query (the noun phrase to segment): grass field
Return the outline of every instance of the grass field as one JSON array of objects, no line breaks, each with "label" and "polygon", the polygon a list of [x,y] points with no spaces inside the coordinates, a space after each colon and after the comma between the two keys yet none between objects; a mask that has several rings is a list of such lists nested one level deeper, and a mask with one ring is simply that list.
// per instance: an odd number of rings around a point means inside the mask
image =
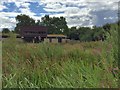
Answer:
[{"label": "grass field", "polygon": [[32,43],[25,43],[20,40],[16,40],[13,35],[13,37],[4,40],[2,44],[2,62],[3,74],[2,78],[3,88],[40,88],[38,87],[45,88],[49,87],[62,88],[113,88],[117,88],[118,86],[118,67],[116,63],[116,59],[114,57],[114,51],[113,44],[106,41],[104,42],[99,41],[97,42],[92,42],[72,43],[61,44],[45,43],[34,44]]}]

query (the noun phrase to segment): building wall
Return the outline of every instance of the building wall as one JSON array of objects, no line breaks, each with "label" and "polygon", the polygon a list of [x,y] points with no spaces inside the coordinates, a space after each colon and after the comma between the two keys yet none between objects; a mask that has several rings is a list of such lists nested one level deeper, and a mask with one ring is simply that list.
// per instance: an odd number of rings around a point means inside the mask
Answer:
[{"label": "building wall", "polygon": [[[58,43],[58,39],[56,38],[52,38],[52,42],[50,43]],[[69,39],[62,39],[62,43],[66,43],[70,41]],[[44,41],[45,42],[50,42],[49,38],[45,38]]]},{"label": "building wall", "polygon": [[23,26],[25,27],[21,27],[20,30],[20,36],[27,37],[36,37],[40,36],[43,37],[47,37],[47,28],[43,26]]}]

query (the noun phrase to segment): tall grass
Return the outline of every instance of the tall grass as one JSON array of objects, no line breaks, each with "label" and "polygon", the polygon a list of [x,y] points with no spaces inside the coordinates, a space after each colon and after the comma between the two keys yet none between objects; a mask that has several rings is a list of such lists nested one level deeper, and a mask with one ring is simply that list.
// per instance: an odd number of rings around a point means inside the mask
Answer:
[{"label": "tall grass", "polygon": [[36,44],[30,43],[25,43],[20,40],[17,40],[13,37],[8,39],[4,40],[2,49],[3,49],[2,53],[3,59],[2,58],[3,63],[2,68],[3,66],[3,88],[45,88],[49,87],[64,88],[103,88],[114,88],[118,87],[118,82],[117,84],[118,79],[117,74],[118,76],[118,72],[113,69],[118,67],[113,64],[114,60],[115,61],[114,55],[116,51],[111,52],[111,51],[113,47],[111,49],[111,43],[108,43],[109,39],[107,42],[86,42],[74,44],[68,44],[70,43],[65,44],[61,44],[43,43]]},{"label": "tall grass", "polygon": [[0,89],[2,89],[2,42],[0,40]]}]

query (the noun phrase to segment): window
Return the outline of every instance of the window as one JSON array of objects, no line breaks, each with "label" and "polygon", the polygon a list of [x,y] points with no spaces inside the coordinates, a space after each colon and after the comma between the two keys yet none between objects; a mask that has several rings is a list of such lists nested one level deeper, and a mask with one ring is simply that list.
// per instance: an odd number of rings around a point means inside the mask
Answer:
[{"label": "window", "polygon": [[45,34],[47,32],[39,32],[39,34]]},{"label": "window", "polygon": [[46,34],[46,32],[42,32],[44,31],[40,32],[41,31],[37,32],[30,31],[26,31],[23,33],[30,34]]}]

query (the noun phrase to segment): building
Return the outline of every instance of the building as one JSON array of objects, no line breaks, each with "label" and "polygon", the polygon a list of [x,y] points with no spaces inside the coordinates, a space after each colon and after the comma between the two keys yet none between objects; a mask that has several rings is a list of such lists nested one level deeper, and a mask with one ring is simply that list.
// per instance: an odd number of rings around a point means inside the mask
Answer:
[{"label": "building", "polygon": [[40,42],[45,40],[43,39],[47,37],[47,28],[44,26],[24,26],[20,28],[20,35],[22,39],[28,42]]},{"label": "building", "polygon": [[[25,27],[21,27],[20,30],[20,36],[24,41],[31,42],[40,42],[45,40],[45,42],[51,42],[56,43],[57,42],[61,43],[62,42],[66,42],[66,40],[67,36],[60,34],[48,34],[47,32],[47,28],[44,26],[23,26]],[[17,36],[18,38],[20,37],[18,36]]]},{"label": "building", "polygon": [[56,42],[60,43],[63,42],[67,42],[66,39],[67,41],[67,36],[66,36],[62,34],[48,34],[45,40],[47,42],[58,43]]}]

